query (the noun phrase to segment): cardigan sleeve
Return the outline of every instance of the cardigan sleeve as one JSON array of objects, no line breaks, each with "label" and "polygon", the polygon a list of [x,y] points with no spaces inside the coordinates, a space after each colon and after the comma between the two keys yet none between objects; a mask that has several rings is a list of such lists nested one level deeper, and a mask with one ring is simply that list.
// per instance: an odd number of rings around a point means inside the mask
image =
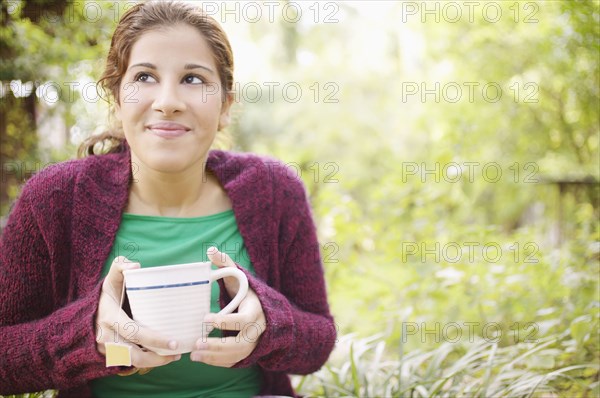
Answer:
[{"label": "cardigan sleeve", "polygon": [[[55,293],[56,270],[51,267],[51,257],[58,249],[48,242],[38,223],[32,204],[39,198],[31,192],[36,190],[27,184],[11,212],[6,226],[0,239],[0,391],[3,395],[52,389],[69,388],[83,384],[89,379],[116,372],[115,368],[107,369],[104,365],[104,358],[96,349],[94,320],[101,287],[101,282],[88,294],[66,305],[60,302],[67,292]],[[60,277],[70,277],[67,269]]]},{"label": "cardigan sleeve", "polygon": [[238,363],[234,367],[243,367],[256,363],[264,369],[269,371],[299,374],[307,374],[318,370],[326,361],[336,342],[336,326],[329,311],[323,270],[315,226],[304,188],[300,180],[283,177],[277,182],[277,203],[274,207],[279,209],[279,224],[277,252],[278,264],[272,264],[279,278],[278,289],[270,286],[263,280],[252,275],[242,268],[248,278],[250,287],[254,290],[261,302],[267,323],[266,328],[261,336],[257,346],[250,356]]}]

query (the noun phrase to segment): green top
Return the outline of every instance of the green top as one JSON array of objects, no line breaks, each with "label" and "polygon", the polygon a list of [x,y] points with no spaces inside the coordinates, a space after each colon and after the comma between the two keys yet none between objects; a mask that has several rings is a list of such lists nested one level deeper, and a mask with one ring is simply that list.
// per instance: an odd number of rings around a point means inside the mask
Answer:
[{"label": "green top", "polygon": [[[180,264],[193,262],[208,261],[206,250],[214,245],[222,252],[226,253],[236,262],[254,274],[254,269],[251,263],[232,210],[202,217],[181,218],[124,214],[112,250],[103,267],[102,276],[106,276],[114,258],[120,255],[139,263],[144,268],[168,264]],[[240,369],[223,368],[191,361],[189,354],[183,354],[181,360],[156,368],[144,375],[135,374],[130,376],[111,376],[93,380],[91,384],[94,396],[100,398],[140,397],[167,397],[171,398],[198,397],[236,397],[253,396],[259,394],[261,375],[257,366]],[[211,294],[211,312],[219,312],[219,285],[213,282]],[[218,335],[213,332],[211,336]]]}]

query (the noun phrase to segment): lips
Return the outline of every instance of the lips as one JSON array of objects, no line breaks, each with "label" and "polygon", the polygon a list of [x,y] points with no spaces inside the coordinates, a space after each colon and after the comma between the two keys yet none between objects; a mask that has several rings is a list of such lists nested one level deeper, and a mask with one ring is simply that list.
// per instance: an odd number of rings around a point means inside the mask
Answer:
[{"label": "lips", "polygon": [[178,123],[172,122],[159,122],[149,124],[145,127],[152,133],[163,138],[176,138],[181,136],[187,133],[191,129],[184,125]]}]

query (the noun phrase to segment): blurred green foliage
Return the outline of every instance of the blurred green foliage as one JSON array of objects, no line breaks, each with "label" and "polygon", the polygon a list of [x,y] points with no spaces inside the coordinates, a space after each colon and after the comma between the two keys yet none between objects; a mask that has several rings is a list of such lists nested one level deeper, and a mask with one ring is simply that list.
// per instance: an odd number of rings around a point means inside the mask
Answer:
[{"label": "blurred green foliage", "polygon": [[587,363],[557,368],[555,359],[561,350],[553,347],[565,341],[565,334],[561,336],[552,336],[535,343],[520,343],[501,348],[495,341],[477,340],[470,342],[444,342],[430,350],[414,350],[396,359],[390,359],[386,353],[386,342],[380,334],[361,339],[353,335],[343,336],[339,341],[333,354],[326,365],[316,373],[306,376],[294,378],[298,390],[311,396],[342,397],[352,396],[361,397],[482,397],[569,397],[598,396],[599,385],[590,386],[584,381],[596,375],[600,367],[597,363]]},{"label": "blurred green foliage", "polygon": [[[458,20],[444,2],[430,2],[428,15],[423,2],[334,2],[304,4],[299,22],[291,23],[278,15],[272,23],[263,15],[260,21],[235,23],[232,16],[218,15],[233,43],[236,56],[238,85],[235,124],[231,129],[236,148],[279,157],[303,178],[311,198],[319,231],[332,309],[341,334],[354,333],[356,340],[381,333],[386,344],[382,357],[397,362],[401,346],[404,353],[441,353],[456,336],[455,323],[461,328],[454,358],[470,351],[460,345],[473,336],[495,342],[504,356],[518,355],[524,344],[535,344],[549,336],[560,336],[544,347],[545,373],[573,365],[598,362],[600,239],[599,213],[600,1],[516,1],[480,3],[469,15],[467,5],[456,1],[463,15]],[[101,2],[102,17],[91,24],[83,1],[74,11],[72,21],[51,24],[31,23],[14,11],[1,28],[14,57],[2,62],[2,80],[68,82],[97,77],[119,11],[109,2]],[[52,111],[62,114],[70,131],[92,132],[104,119],[77,94],[73,99],[62,97]],[[584,370],[570,383],[549,378],[563,396],[582,396],[598,389],[598,370]],[[52,157],[23,142],[24,152],[2,150],[3,160],[72,157],[72,147]],[[18,140],[22,117],[15,115],[4,119],[12,141]],[[339,369],[326,380],[351,395],[354,383],[348,392],[339,382]],[[443,378],[453,362],[440,361],[441,372],[431,377]],[[17,193],[14,180],[9,197]],[[483,378],[477,371],[468,377]],[[9,207],[2,202],[2,215]],[[500,17],[491,12],[500,7]]]}]

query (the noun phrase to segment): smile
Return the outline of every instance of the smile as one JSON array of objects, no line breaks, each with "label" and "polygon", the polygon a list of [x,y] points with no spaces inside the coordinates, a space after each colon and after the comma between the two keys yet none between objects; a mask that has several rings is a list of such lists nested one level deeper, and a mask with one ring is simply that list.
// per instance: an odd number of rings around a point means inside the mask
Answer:
[{"label": "smile", "polygon": [[147,125],[146,128],[152,133],[163,138],[170,139],[179,137],[185,134],[190,131],[190,128],[184,125],[178,123],[170,122],[161,122]]}]

